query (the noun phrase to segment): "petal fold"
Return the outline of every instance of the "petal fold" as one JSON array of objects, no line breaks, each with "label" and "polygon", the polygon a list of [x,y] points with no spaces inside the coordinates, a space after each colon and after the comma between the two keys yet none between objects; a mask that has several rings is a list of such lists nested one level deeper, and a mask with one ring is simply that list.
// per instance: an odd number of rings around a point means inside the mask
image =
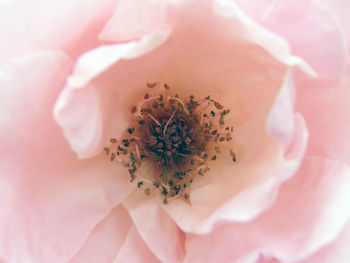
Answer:
[{"label": "petal fold", "polygon": [[133,221],[140,235],[151,250],[162,262],[181,262],[185,255],[184,246],[184,235],[180,230],[175,223],[163,210],[159,204],[157,199],[155,196],[151,197],[147,197],[144,192],[140,190],[134,192],[130,197],[123,202],[128,210]]},{"label": "petal fold", "polygon": [[0,71],[0,93],[3,100],[0,104],[1,110],[0,124],[1,128],[0,135],[1,144],[0,181],[3,189],[2,193],[7,193],[7,197],[1,199],[0,218],[2,229],[0,237],[1,256],[8,262],[66,262],[76,254],[83,244],[90,232],[100,220],[110,213],[112,208],[127,196],[133,188],[124,169],[112,164],[102,156],[80,162],[70,148],[52,117],[53,106],[66,78],[71,70],[72,62],[65,53],[54,51],[46,51],[32,54],[12,60],[3,66]]},{"label": "petal fold", "polygon": [[[213,232],[207,235],[188,235],[186,244],[187,257],[185,262],[199,262],[206,260],[217,262],[255,262],[262,254],[268,258],[276,258],[276,262],[296,262],[304,259],[335,240],[339,235],[350,218],[350,210],[348,205],[349,199],[348,193],[350,186],[350,168],[342,162],[316,157],[307,157],[298,174],[282,186],[278,198],[272,207],[252,222],[243,224],[234,223],[218,225]],[[200,252],[207,250],[205,254]],[[212,246],[213,241],[216,245]]]},{"label": "petal fold", "polygon": [[262,1],[256,0],[247,0],[249,1],[236,0],[237,4],[256,21],[262,26],[283,37],[290,45],[292,53],[304,59],[316,72],[322,82],[318,83],[318,86],[326,86],[333,85],[339,82],[344,71],[347,57],[347,49],[349,48],[346,43],[345,35],[336,16],[327,8],[319,4],[319,1],[305,0],[307,1],[295,1],[291,0],[281,1],[274,1],[266,0]]},{"label": "petal fold", "polygon": [[154,32],[170,28],[167,11],[169,5],[168,0],[163,1],[151,0],[144,0],[141,6],[137,0],[120,0],[115,10],[113,15],[107,23],[100,34],[99,37],[104,40],[120,42],[133,40],[142,38],[143,36],[148,35]]},{"label": "petal fold", "polygon": [[134,225],[129,230],[125,241],[123,245],[113,263],[124,263],[128,262],[139,263],[156,263],[160,262],[150,250],[142,239]]},{"label": "petal fold", "polygon": [[[55,119],[62,128],[65,136],[72,148],[80,158],[87,158],[100,153],[103,146],[108,141],[103,141],[104,125],[109,122],[105,109],[106,103],[100,95],[102,87],[96,87],[91,81],[104,71],[120,60],[132,60],[149,52],[165,41],[169,35],[169,31],[161,31],[145,37],[139,41],[122,44],[103,46],[86,53],[79,58],[72,74],[68,79],[66,86],[57,101],[55,106],[54,113]],[[119,118],[119,122],[115,127],[113,137],[118,137],[127,129],[127,116],[124,115],[123,118]],[[110,107],[116,106],[123,103],[115,97],[113,103]],[[126,110],[119,106],[121,112],[126,114]]]},{"label": "petal fold", "polygon": [[84,245],[79,252],[70,262],[71,263],[99,262],[100,263],[110,263],[114,260],[120,249],[124,243],[132,223],[128,213],[122,205],[118,205],[113,209],[109,215],[97,224],[90,234]]}]

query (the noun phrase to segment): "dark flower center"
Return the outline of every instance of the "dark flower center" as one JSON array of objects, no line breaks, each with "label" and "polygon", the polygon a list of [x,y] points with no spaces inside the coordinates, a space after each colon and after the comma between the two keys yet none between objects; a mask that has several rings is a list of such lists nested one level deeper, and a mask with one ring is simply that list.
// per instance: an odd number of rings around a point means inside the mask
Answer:
[{"label": "dark flower center", "polygon": [[[181,100],[178,95],[169,96],[169,86],[164,84],[165,91],[152,97],[147,92],[139,106],[132,106],[131,113],[135,116],[123,139],[119,140],[111,139],[111,146],[104,149],[112,161],[116,159],[124,165],[129,171],[131,181],[138,180],[137,187],[145,187],[145,193],[149,195],[152,187],[158,188],[164,197],[164,203],[179,196],[189,201],[190,193],[190,186],[194,179],[198,175],[202,176],[209,171],[210,162],[214,161],[221,152],[220,144],[232,140],[233,127],[225,126],[225,117],[230,111],[208,96],[197,101],[192,95],[187,99]],[[144,162],[151,163],[157,172],[153,175],[151,180],[144,178],[138,174]],[[233,149],[228,149],[234,163],[236,158]],[[146,84],[150,88],[154,88],[156,84]]]}]

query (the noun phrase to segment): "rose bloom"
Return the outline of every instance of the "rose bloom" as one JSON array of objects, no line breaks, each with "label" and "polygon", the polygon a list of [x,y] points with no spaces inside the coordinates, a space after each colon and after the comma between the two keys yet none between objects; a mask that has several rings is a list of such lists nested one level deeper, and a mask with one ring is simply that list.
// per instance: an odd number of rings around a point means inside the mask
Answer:
[{"label": "rose bloom", "polygon": [[1,141],[0,184],[0,261],[5,263],[92,262],[104,263],[137,262],[346,263],[350,262],[350,103],[350,77],[349,50],[350,2],[346,0],[286,0],[282,1],[252,0],[143,0],[94,0],[28,1],[0,0],[0,137]]}]

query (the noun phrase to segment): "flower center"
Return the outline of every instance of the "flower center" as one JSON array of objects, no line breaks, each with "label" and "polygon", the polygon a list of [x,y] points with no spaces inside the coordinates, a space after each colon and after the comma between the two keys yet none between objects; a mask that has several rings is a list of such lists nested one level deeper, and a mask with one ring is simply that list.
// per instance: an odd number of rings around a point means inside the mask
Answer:
[{"label": "flower center", "polygon": [[[189,201],[191,185],[196,176],[202,176],[210,170],[210,163],[216,160],[223,148],[228,148],[222,144],[232,140],[233,127],[225,126],[225,116],[231,112],[209,96],[196,101],[193,95],[183,100],[177,95],[172,96],[168,85],[164,83],[164,90],[152,95],[146,93],[142,102],[137,106],[133,106],[131,110],[133,117],[130,126],[121,140],[110,139],[111,145],[103,149],[112,161],[117,160],[128,169],[132,183],[137,179],[137,186],[143,189],[148,196],[154,187],[164,196],[164,203],[178,197]],[[147,164],[151,164],[154,171],[146,176],[142,176],[142,168]],[[231,156],[233,162],[236,162],[236,156],[233,150],[229,148],[228,152]],[[156,83],[147,83],[148,88],[153,89],[157,86]]]}]

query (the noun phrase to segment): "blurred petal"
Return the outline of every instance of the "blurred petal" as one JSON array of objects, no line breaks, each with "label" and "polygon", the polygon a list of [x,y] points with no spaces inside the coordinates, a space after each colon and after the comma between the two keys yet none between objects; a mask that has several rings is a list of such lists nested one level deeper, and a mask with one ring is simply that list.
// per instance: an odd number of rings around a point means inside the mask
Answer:
[{"label": "blurred petal", "polygon": [[308,0],[302,1],[287,0],[283,1],[266,0],[262,1],[258,0],[248,0],[250,1],[237,0],[239,6],[261,25],[279,34],[287,40],[291,47],[292,53],[305,59],[317,73],[323,81],[319,85],[324,84],[329,85],[332,83],[337,83],[343,74],[346,60],[346,47],[344,35],[340,26],[336,19],[330,11],[320,5],[315,1]]},{"label": "blurred petal", "polygon": [[0,219],[2,227],[0,238],[1,255],[9,262],[65,262],[76,254],[95,225],[109,213],[111,209],[130,193],[132,187],[124,170],[119,171],[120,167],[109,163],[104,157],[79,162],[62,135],[60,130],[52,118],[53,105],[65,79],[71,68],[72,62],[67,56],[60,52],[49,51],[36,53],[10,61],[0,71],[1,112],[0,123],[1,129],[0,134],[1,146],[0,181],[6,197],[1,199],[0,211]]},{"label": "blurred petal", "polygon": [[124,201],[124,204],[128,210],[133,221],[140,235],[148,246],[162,262],[181,262],[185,254],[184,247],[184,235],[168,215],[163,211],[158,202],[156,197],[147,197],[143,191],[135,191],[129,198]]},{"label": "blurred petal", "polygon": [[340,160],[350,165],[349,155],[350,157],[350,114],[349,116],[350,108],[350,63],[339,88],[326,88],[318,87],[315,83],[311,82],[307,83],[307,85],[313,84],[312,88],[304,87],[302,82],[298,91],[298,97],[296,106],[296,110],[302,114],[307,122],[310,133],[310,140],[307,155],[312,155],[323,156],[331,159]]},{"label": "blurred petal", "polygon": [[318,251],[313,255],[305,260],[299,261],[297,263],[347,263],[350,261],[350,253],[349,249],[350,237],[350,223],[348,222],[336,240],[330,244]]},{"label": "blurred petal", "polygon": [[[257,220],[257,224],[266,231],[266,235],[270,236],[273,243],[274,255],[283,261],[291,261],[300,258],[305,257],[336,238],[350,217],[350,210],[348,204],[350,197],[348,193],[350,190],[350,167],[341,162],[317,157],[307,157],[297,175],[294,177],[283,186],[276,202],[268,211]],[[283,239],[287,240],[286,244],[280,243]]]},{"label": "blurred petal", "polygon": [[134,226],[132,226],[129,231],[126,239],[123,245],[113,263],[125,263],[129,262],[138,263],[156,263],[160,262],[151,251],[144,242]]},{"label": "blurred petal", "polygon": [[90,234],[84,245],[77,255],[69,263],[84,263],[88,262],[111,263],[114,259],[123,245],[132,223],[128,214],[128,213],[122,205],[118,205],[113,209],[109,215],[97,224]]},{"label": "blurred petal", "polygon": [[109,18],[116,2],[115,0],[79,0],[75,1],[65,0],[57,1],[35,0],[28,1],[22,0],[17,0],[0,3],[0,15],[1,19],[0,26],[1,37],[0,46],[0,64],[4,61],[13,57],[23,55],[35,51],[45,49],[62,49],[75,57],[82,52],[98,44],[97,36],[99,32]]},{"label": "blurred petal", "polygon": [[185,262],[202,262],[206,260],[212,262],[255,262],[260,254],[267,254],[275,257],[283,262],[292,262],[307,257],[322,247],[335,240],[349,219],[350,215],[349,203],[350,179],[350,168],[341,162],[315,157],[310,157],[305,160],[298,174],[281,187],[280,195],[272,207],[258,218],[250,223],[240,224],[226,224],[218,225],[214,231],[207,235],[188,235],[186,245],[187,257]]},{"label": "blurred petal", "polygon": [[138,39],[157,31],[168,29],[170,26],[168,21],[167,12],[168,1],[148,0],[144,0],[141,6],[139,1],[135,0],[120,0],[115,10],[113,15],[105,26],[99,37],[102,39],[110,41],[128,41]]},{"label": "blurred petal", "polygon": [[334,12],[335,16],[339,21],[343,29],[343,33],[344,33],[347,40],[348,56],[350,52],[350,31],[348,30],[350,27],[350,20],[349,16],[350,10],[350,2],[347,0],[318,0],[319,2],[324,4],[328,7]]}]

